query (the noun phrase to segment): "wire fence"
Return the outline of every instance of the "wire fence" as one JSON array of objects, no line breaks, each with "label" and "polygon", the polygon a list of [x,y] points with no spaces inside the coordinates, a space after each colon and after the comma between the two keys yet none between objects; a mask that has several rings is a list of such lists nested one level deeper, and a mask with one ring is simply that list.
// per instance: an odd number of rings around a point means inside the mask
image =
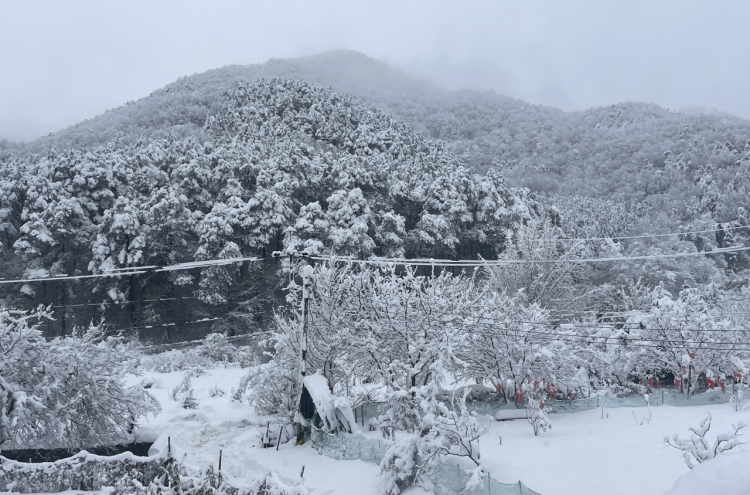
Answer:
[{"label": "wire fence", "polygon": [[731,394],[727,391],[723,393],[717,390],[691,395],[668,389],[661,389],[648,395],[648,403],[644,395],[640,395],[625,397],[599,396],[573,400],[552,401],[548,404],[554,413],[569,413],[596,409],[600,407],[611,408],[658,406],[664,405],[681,407],[692,406],[703,406],[730,403]]},{"label": "wire fence", "polygon": [[[648,402],[644,395],[621,397],[601,395],[571,400],[556,400],[546,403],[553,414],[563,414],[607,408],[675,406],[702,406],[730,403],[731,393],[714,390],[690,395],[669,389],[659,389],[648,395]],[[513,484],[502,483],[489,476],[485,476],[479,485],[466,493],[465,488],[471,475],[456,465],[444,463],[436,463],[424,477],[432,486],[433,492],[437,495],[453,495],[467,493],[473,495],[540,495],[521,483]],[[369,438],[362,435],[345,433],[329,434],[313,427],[312,432],[312,445],[320,454],[339,460],[360,460],[371,463],[379,464],[392,443],[383,439]],[[516,409],[524,409],[523,405],[500,400],[496,401],[470,401],[466,404],[469,410],[480,415],[494,416],[499,410]],[[387,403],[371,402],[354,407],[357,422],[363,429],[367,429],[382,412]]]},{"label": "wire fence", "polygon": [[[693,406],[706,406],[730,403],[731,397],[730,389],[723,393],[718,389],[690,395],[670,389],[659,389],[650,394],[647,402],[644,395],[636,395],[625,397],[617,397],[609,395],[598,395],[586,398],[581,398],[570,400],[553,400],[546,403],[551,413],[556,414],[564,414],[594,410],[602,407],[606,408],[640,407],[655,407],[663,405],[680,407]],[[482,416],[493,416],[500,410],[524,409],[524,405],[500,399],[495,401],[467,401],[467,410]],[[387,404],[380,402],[373,402],[354,407],[355,418],[360,426],[365,428],[382,413]]]},{"label": "wire fence", "polygon": [[[471,475],[464,470],[459,465],[437,462],[425,473],[424,477],[431,486],[434,495],[455,495],[459,494],[482,495],[541,495],[527,487],[520,482],[511,484],[501,483],[488,475],[483,477],[478,485],[466,492],[466,487]],[[311,437],[312,446],[322,455],[339,460],[360,460],[370,463],[380,464],[388,449],[393,443],[380,439],[367,438],[361,435],[345,433],[330,434],[312,426]]]}]

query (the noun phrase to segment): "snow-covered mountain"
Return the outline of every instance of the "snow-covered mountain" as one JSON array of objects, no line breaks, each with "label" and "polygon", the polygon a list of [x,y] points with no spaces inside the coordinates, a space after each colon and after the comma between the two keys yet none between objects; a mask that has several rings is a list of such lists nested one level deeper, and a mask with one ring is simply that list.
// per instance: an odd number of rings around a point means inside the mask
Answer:
[{"label": "snow-covered mountain", "polygon": [[[0,216],[2,271],[4,278],[58,274],[86,274],[107,269],[251,255],[265,258],[284,245],[284,228],[296,226],[300,246],[327,253],[361,256],[373,254],[455,258],[496,257],[515,245],[513,256],[538,256],[527,249],[553,228],[557,237],[606,237],[681,230],[704,232],[675,238],[636,240],[574,253],[556,247],[544,256],[585,256],[641,254],[742,246],[747,243],[750,176],[750,122],[722,115],[687,115],[649,104],[627,103],[573,113],[531,104],[487,92],[445,90],[356,52],[335,51],[310,57],[270,61],[262,65],[230,66],[180,79],[144,98],[25,145],[5,145],[0,160]],[[192,276],[156,276],[139,283],[134,277],[112,284],[87,281],[72,287],[5,286],[4,296],[24,307],[44,303],[68,308],[74,302],[92,305],[60,310],[56,332],[97,315],[102,299],[129,305],[130,315],[105,309],[131,327],[163,321],[179,321],[230,313],[227,330],[265,325],[278,293],[274,264],[266,262],[259,271],[206,268]],[[640,277],[652,284],[664,280],[671,288],[711,282],[741,284],[750,259],[742,252],[688,264],[659,260],[647,266],[626,264],[618,270],[590,269],[568,280],[579,288],[624,283]],[[207,306],[161,302],[166,296],[198,297]],[[535,274],[520,278],[533,286]],[[521,232],[532,220],[537,227]]]},{"label": "snow-covered mountain", "polygon": [[[685,195],[698,195],[696,174],[707,167],[727,168],[743,156],[726,159],[722,151],[743,155],[750,137],[750,121],[714,112],[678,112],[647,103],[623,103],[574,113],[528,103],[489,92],[467,90],[449,91],[398,70],[360,53],[340,50],[302,58],[275,60],[256,65],[233,65],[182,78],[142,99],[132,102],[28,144],[28,151],[43,152],[51,147],[90,146],[116,138],[131,142],[139,138],[162,137],[168,134],[178,137],[202,136],[206,118],[224,111],[223,91],[237,87],[238,83],[276,77],[300,80],[358,98],[393,116],[429,138],[443,140],[471,166],[483,171],[494,165],[502,167],[510,183],[544,192],[613,198],[619,201],[640,200],[671,188],[677,210],[685,211],[690,201]],[[674,165],[685,169],[685,174],[670,178],[670,186],[656,176]]]}]

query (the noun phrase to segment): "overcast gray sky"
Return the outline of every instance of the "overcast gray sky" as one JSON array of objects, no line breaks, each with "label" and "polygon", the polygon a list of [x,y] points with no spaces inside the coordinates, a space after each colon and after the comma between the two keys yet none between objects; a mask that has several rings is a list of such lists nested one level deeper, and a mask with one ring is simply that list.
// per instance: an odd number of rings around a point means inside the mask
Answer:
[{"label": "overcast gray sky", "polygon": [[488,89],[532,102],[572,109],[629,101],[651,101],[670,108],[711,107],[750,119],[750,1],[655,0],[591,1],[556,0],[490,1],[264,1],[79,1],[3,0],[0,4],[0,138],[33,139],[143,96],[179,77],[230,64],[262,63],[268,59],[309,55],[336,48],[354,49],[450,88],[466,87]]}]

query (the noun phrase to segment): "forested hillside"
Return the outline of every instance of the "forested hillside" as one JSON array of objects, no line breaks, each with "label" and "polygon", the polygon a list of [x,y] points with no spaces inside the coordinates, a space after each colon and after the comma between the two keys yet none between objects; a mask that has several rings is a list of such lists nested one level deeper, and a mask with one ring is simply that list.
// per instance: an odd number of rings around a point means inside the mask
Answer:
[{"label": "forested hillside", "polygon": [[[729,289],[746,285],[750,259],[744,252],[680,259],[656,257],[634,262],[628,257],[693,252],[748,245],[750,166],[750,122],[728,116],[683,114],[648,104],[626,103],[579,112],[565,112],[485,92],[445,90],[357,53],[337,51],[299,59],[273,60],[261,65],[231,66],[183,78],[143,98],[29,144],[0,143],[0,271],[6,279],[95,274],[118,269],[222,258],[258,256],[259,262],[106,278],[0,285],[6,304],[22,308],[52,303],[57,317],[48,334],[60,334],[103,315],[113,327],[134,329],[147,339],[170,340],[202,335],[210,328],[239,334],[265,327],[273,308],[283,300],[281,262],[270,254],[289,246],[285,228],[296,228],[291,247],[325,254],[466,259],[561,259],[561,263],[530,265],[502,275],[506,289],[523,290],[528,300],[550,307],[572,294],[586,308],[611,308],[620,288],[639,281],[648,286],[663,284],[670,290],[713,283]],[[569,260],[604,256],[623,260],[582,266]],[[623,235],[698,232],[676,236],[617,239]],[[551,294],[534,292],[552,279],[556,285]],[[572,242],[570,238],[592,238],[596,241]]]},{"label": "forested hillside", "polygon": [[[104,144],[8,158],[1,163],[3,271],[6,278],[37,278],[46,276],[95,274],[142,266],[162,266],[187,261],[256,256],[263,261],[241,265],[214,266],[192,271],[170,271],[106,278],[27,283],[20,287],[4,285],[6,298],[15,307],[53,304],[57,318],[49,333],[65,333],[75,324],[103,316],[114,326],[138,329],[150,338],[172,338],[181,325],[157,330],[142,328],[163,322],[189,322],[208,317],[221,317],[222,327],[232,333],[261,328],[279,300],[280,266],[270,253],[285,247],[360,257],[373,255],[420,257],[496,257],[502,249],[507,235],[538,214],[527,190],[508,188],[498,173],[475,174],[439,142],[429,141],[384,114],[352,98],[294,80],[271,79],[243,85],[224,94],[226,112],[208,118],[203,138],[144,138],[131,142],[115,139]],[[194,323],[181,337],[189,336],[207,325]],[[297,229],[291,245],[283,233],[289,226]]]},{"label": "forested hillside", "polygon": [[140,138],[173,136],[206,139],[204,128],[207,117],[227,110],[221,92],[237,87],[240,82],[277,77],[301,80],[356,97],[395,117],[426,137],[443,140],[471,166],[482,172],[494,165],[504,169],[509,184],[543,192],[611,198],[621,202],[649,200],[654,208],[670,211],[676,208],[680,223],[707,211],[723,222],[737,218],[736,207],[742,206],[747,177],[750,121],[718,114],[687,114],[644,103],[625,103],[570,113],[486,92],[468,90],[448,91],[393,69],[385,64],[355,52],[335,51],[309,57],[271,61],[260,65],[230,66],[183,78],[145,97],[26,145],[27,152],[43,153],[51,147],[89,146],[117,138],[130,143]]}]

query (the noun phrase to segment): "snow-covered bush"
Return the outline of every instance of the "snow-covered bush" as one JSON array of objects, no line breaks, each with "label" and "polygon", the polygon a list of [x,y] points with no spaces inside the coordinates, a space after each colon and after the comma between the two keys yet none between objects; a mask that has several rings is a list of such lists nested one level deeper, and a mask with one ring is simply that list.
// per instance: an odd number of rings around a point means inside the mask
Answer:
[{"label": "snow-covered bush", "polygon": [[256,350],[253,346],[245,346],[235,347],[224,334],[214,333],[208,335],[202,343],[194,348],[182,350],[174,349],[150,355],[146,355],[141,358],[141,365],[142,369],[163,373],[168,373],[178,371],[190,371],[196,376],[203,374],[205,369],[220,366],[238,366],[244,368],[249,367],[257,361]]},{"label": "snow-covered bush", "polygon": [[[5,493],[15,492],[56,493],[69,488],[87,490],[83,493],[111,493],[115,495],[128,495],[149,493],[146,489],[152,481],[157,484],[156,478],[163,476],[168,460],[166,454],[147,457],[137,457],[128,452],[114,456],[101,456],[82,451],[71,457],[48,463],[26,463],[0,458],[0,492]],[[152,491],[149,495],[153,495],[156,491]]]},{"label": "snow-covered bush", "polygon": [[46,340],[39,329],[40,322],[52,316],[41,307],[30,314],[0,308],[0,422],[0,449],[69,448],[116,444],[125,441],[132,432],[138,419],[150,412],[158,411],[158,402],[141,386],[126,387],[123,381],[125,375],[136,371],[137,357],[130,345],[118,339],[105,337],[103,327],[92,326],[84,330],[76,329],[71,336]]},{"label": "snow-covered bush", "polygon": [[388,395],[388,399],[385,404],[382,412],[376,420],[382,436],[385,438],[396,439],[395,432],[400,431],[413,432],[419,429],[421,422],[421,415],[418,403],[410,392],[406,390],[393,390]]},{"label": "snow-covered bush", "polygon": [[234,363],[237,359],[237,348],[229,342],[228,338],[223,333],[213,333],[206,336],[201,344],[196,350],[199,355],[203,356],[213,363]]},{"label": "snow-covered bush", "polygon": [[145,389],[160,388],[162,387],[162,381],[156,377],[151,376],[147,376],[140,381],[140,386]]},{"label": "snow-covered bush", "polygon": [[217,383],[215,383],[213,387],[209,387],[209,396],[212,397],[221,397],[225,395],[226,394],[225,390],[219,387]]},{"label": "snow-covered bush", "polygon": [[268,363],[260,364],[250,368],[246,376],[248,380],[242,379],[240,386],[235,395],[241,396],[240,392],[243,384],[249,388],[248,393],[249,401],[258,413],[277,417],[282,424],[290,424],[299,406],[299,400],[300,388],[298,367],[293,364],[283,367],[279,361],[273,360]]},{"label": "snow-covered bush", "polygon": [[172,389],[170,394],[171,399],[177,401],[181,401],[185,399],[188,395],[193,393],[191,382],[191,373],[185,373],[181,382]]},{"label": "snow-covered bush", "polygon": [[[144,491],[121,491],[122,495],[154,495],[158,494],[167,495],[305,495],[310,493],[309,489],[299,482],[293,483],[283,479],[274,471],[262,473],[252,481],[241,486],[235,486],[211,466],[202,469],[174,462],[165,470],[165,475],[155,480],[144,489],[135,489]],[[132,483],[131,487],[137,487],[137,483]],[[116,490],[114,494],[119,495]]]},{"label": "snow-covered bush", "polygon": [[183,399],[182,402],[182,407],[186,409],[194,409],[198,407],[198,402],[195,398],[193,394],[193,389],[190,389]]},{"label": "snow-covered bush", "polygon": [[398,494],[405,488],[421,480],[422,475],[439,462],[447,458],[462,458],[470,460],[476,466],[474,474],[468,482],[473,483],[481,471],[480,454],[478,439],[488,431],[487,427],[480,424],[475,414],[470,413],[466,407],[466,392],[460,400],[454,400],[450,407],[438,400],[438,388],[433,384],[413,389],[408,394],[392,404],[402,411],[410,399],[413,405],[409,412],[410,416],[419,411],[414,419],[414,428],[399,436],[394,435],[391,429],[389,433],[396,441],[387,451],[380,465],[380,475],[383,479],[383,494]]},{"label": "snow-covered bush", "polygon": [[251,377],[250,373],[243,375],[237,388],[231,388],[231,395],[232,401],[242,402],[244,396],[247,392]]},{"label": "snow-covered bush", "polygon": [[540,432],[544,432],[552,427],[548,415],[549,409],[545,400],[549,400],[545,389],[539,382],[530,383],[528,379],[522,386],[523,402],[527,415],[527,420],[531,425],[535,436],[538,436]]},{"label": "snow-covered bush", "polygon": [[422,471],[422,467],[417,460],[419,436],[411,434],[403,437],[387,450],[380,464],[380,475],[383,479],[382,486],[382,493],[389,495],[397,495],[407,488],[415,483]]},{"label": "snow-covered bush", "polygon": [[649,312],[630,317],[619,335],[620,345],[632,345],[627,357],[633,364],[632,374],[644,379],[656,370],[669,372],[674,375],[677,388],[686,393],[693,394],[698,390],[701,377],[711,376],[714,370],[735,369],[737,361],[747,356],[747,337],[744,332],[731,331],[739,326],[725,315],[725,311],[710,302],[713,296],[694,288],[683,289],[676,298],[662,287],[658,287],[651,293],[652,305]]},{"label": "snow-covered bush", "polygon": [[676,434],[671,438],[665,436],[664,443],[683,452],[685,462],[689,469],[694,469],[694,462],[701,463],[714,458],[723,452],[727,451],[746,443],[740,440],[740,430],[744,429],[748,424],[744,421],[732,425],[732,431],[718,435],[711,443],[706,437],[711,427],[712,418],[710,414],[700,422],[698,428],[690,428],[691,435],[689,439],[682,439]]},{"label": "snow-covered bush", "polygon": [[241,486],[235,486],[211,466],[207,468],[198,468],[179,461],[174,454],[176,449],[173,443],[171,454],[166,451],[167,441],[165,437],[160,450],[148,457],[139,457],[127,452],[113,456],[101,456],[82,451],[69,458],[47,463],[26,463],[0,458],[0,492],[56,493],[68,489],[83,490],[87,493],[105,493],[115,495],[303,495],[310,493],[302,483],[285,481],[274,471],[263,472]]},{"label": "snow-covered bush", "polygon": [[179,371],[187,371],[197,376],[203,373],[205,368],[210,368],[212,364],[210,360],[200,354],[194,349],[182,350],[175,349],[156,354],[141,357],[141,367],[146,370],[153,371],[160,373],[167,373]]}]

